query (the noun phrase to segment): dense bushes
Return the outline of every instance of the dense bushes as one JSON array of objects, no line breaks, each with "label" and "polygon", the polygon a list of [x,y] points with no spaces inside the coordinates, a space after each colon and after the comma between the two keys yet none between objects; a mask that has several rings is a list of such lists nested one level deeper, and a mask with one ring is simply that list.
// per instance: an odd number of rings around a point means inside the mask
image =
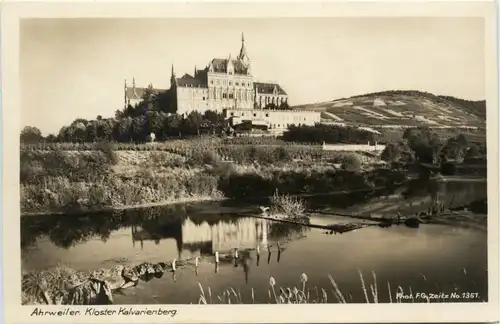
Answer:
[{"label": "dense bushes", "polygon": [[[297,159],[307,161],[325,162],[336,158],[343,154],[338,152],[322,150],[321,146],[317,145],[287,144],[288,145],[244,144],[232,144],[232,142],[209,138],[199,138],[201,139],[183,140],[175,140],[162,143],[150,144],[133,144],[119,143],[105,144],[111,147],[115,151],[142,151],[169,152],[175,154],[184,156],[188,158],[200,154],[200,152],[211,151],[218,155],[223,160],[234,161],[238,163],[245,163],[257,160],[262,162],[269,161],[265,163],[276,162],[285,162]],[[80,151],[85,151],[96,150],[98,146],[90,143],[48,143],[32,145],[25,144],[21,146],[21,152],[40,151],[59,151],[63,150]]]},{"label": "dense bushes", "polygon": [[[363,173],[340,170],[304,170],[297,170],[283,171],[277,170],[266,172],[262,174],[254,173],[233,174],[224,181],[219,181],[219,190],[226,196],[230,198],[237,198],[260,197],[272,196],[276,190],[283,194],[310,194],[336,192],[342,190],[361,190],[373,188],[375,179],[379,178],[379,185],[388,185],[391,181],[393,177],[389,176],[383,178],[374,173]],[[399,173],[395,171],[392,173]]]},{"label": "dense bushes", "polygon": [[101,151],[94,151],[85,153],[77,152],[51,151],[47,152],[39,151],[29,152],[31,151],[21,151],[20,162],[20,179],[21,183],[40,183],[44,178],[51,177],[62,177],[67,178],[71,181],[86,181],[91,182],[104,179],[110,174],[110,166],[114,161],[109,157],[113,155],[106,154]]},{"label": "dense bushes", "polygon": [[129,179],[123,179],[118,176],[109,177],[106,181],[101,181],[93,183],[71,181],[62,177],[50,178],[42,184],[21,184],[21,211],[26,212],[49,212],[60,211],[65,212],[98,209],[105,207],[112,207],[129,206],[146,204],[182,202],[183,200],[207,198],[216,199],[222,196],[217,190],[218,182],[218,177],[207,174],[186,173],[173,171],[167,174],[145,174]]},{"label": "dense bushes", "polygon": [[443,140],[431,129],[423,127],[408,129],[403,133],[402,138],[398,141],[387,145],[381,155],[383,161],[392,162],[410,163],[416,161],[427,163],[444,163],[448,161],[462,162],[464,159],[468,159],[486,155],[486,143],[471,143],[464,134],[455,135]]},{"label": "dense bushes", "polygon": [[[104,142],[88,146],[92,150],[76,151],[64,151],[57,148],[62,144],[56,143],[52,150],[41,151],[21,150],[21,206],[23,212],[83,210],[95,208],[176,202],[222,197],[237,198],[270,196],[277,190],[285,194],[305,193],[310,194],[346,190],[368,189],[382,182],[369,173],[362,173],[360,156],[355,154],[323,151],[319,148],[302,145],[220,145],[220,140],[202,139],[198,141],[175,141],[154,151],[138,153],[130,152],[116,153],[115,148],[123,144],[112,144]],[[86,149],[87,144],[72,144]],[[343,167],[337,171],[335,164],[339,164]],[[306,161],[293,161],[302,158]],[[317,164],[321,161],[330,163]]]},{"label": "dense bushes", "polygon": [[318,124],[314,126],[290,126],[288,130],[283,135],[283,140],[294,142],[303,142],[320,144],[324,142],[333,144],[337,143],[354,144],[366,144],[375,141],[375,135],[371,132],[350,127],[346,127],[331,125]]}]

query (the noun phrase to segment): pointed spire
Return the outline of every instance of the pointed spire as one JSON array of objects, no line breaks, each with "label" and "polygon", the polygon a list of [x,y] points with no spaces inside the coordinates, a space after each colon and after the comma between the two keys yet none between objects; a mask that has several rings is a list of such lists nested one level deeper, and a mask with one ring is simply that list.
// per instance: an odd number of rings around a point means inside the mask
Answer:
[{"label": "pointed spire", "polygon": [[128,102],[127,99],[127,82],[125,77],[124,82],[124,106],[126,107]]},{"label": "pointed spire", "polygon": [[197,71],[196,64],[194,67],[194,77],[196,77]]},{"label": "pointed spire", "polygon": [[171,75],[170,82],[171,88],[175,86],[176,85],[176,81],[174,69],[174,64],[172,64],[171,71]]},{"label": "pointed spire", "polygon": [[242,61],[244,61],[244,63],[248,63],[249,59],[245,45],[244,40],[244,35],[242,31],[242,39],[241,37],[242,43],[241,48],[239,54],[237,58]]},{"label": "pointed spire", "polygon": [[135,77],[133,77],[133,88],[135,88]]}]

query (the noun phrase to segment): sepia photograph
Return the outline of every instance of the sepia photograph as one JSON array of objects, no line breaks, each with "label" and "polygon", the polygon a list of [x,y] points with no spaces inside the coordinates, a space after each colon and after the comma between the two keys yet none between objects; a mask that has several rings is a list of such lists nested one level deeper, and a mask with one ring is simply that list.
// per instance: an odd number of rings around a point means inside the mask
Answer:
[{"label": "sepia photograph", "polygon": [[[32,306],[25,316],[48,316],[47,309],[67,310],[62,305],[81,306],[76,315],[148,315],[177,316],[176,305],[351,304],[359,305],[376,304],[487,304],[498,300],[498,288],[493,289],[491,248],[498,252],[498,229],[491,227],[491,217],[498,218],[495,196],[498,184],[497,165],[487,164],[498,151],[496,128],[497,100],[490,101],[487,19],[480,16],[283,16],[217,17],[207,16],[151,17],[24,17],[18,20],[18,132],[12,135],[19,165],[11,175],[19,187],[18,205],[20,250],[19,278],[10,284],[19,286],[21,306]],[[105,309],[105,305],[127,306]]]}]

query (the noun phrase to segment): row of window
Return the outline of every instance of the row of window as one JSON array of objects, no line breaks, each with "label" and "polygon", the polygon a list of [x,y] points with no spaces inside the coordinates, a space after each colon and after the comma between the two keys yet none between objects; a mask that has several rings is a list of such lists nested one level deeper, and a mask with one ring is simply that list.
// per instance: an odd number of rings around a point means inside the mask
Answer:
[{"label": "row of window", "polygon": [[[297,116],[293,116],[293,120],[296,121],[302,120],[305,121],[308,119],[305,117]],[[245,117],[245,112],[241,112],[241,117]],[[233,111],[229,114],[232,116],[235,116]],[[253,117],[257,117],[257,113],[253,113]],[[265,117],[269,117],[269,113],[265,113]],[[285,119],[287,119],[286,117]]]},{"label": "row of window", "polygon": [[[294,125],[301,126],[305,126],[305,124],[302,124],[298,123],[300,124],[290,123],[285,123],[287,124],[283,124],[283,128],[288,128],[290,126]],[[270,128],[281,128],[281,124],[272,124],[271,123]]]},{"label": "row of window", "polygon": [[[235,99],[234,95],[232,94],[223,93],[222,95],[222,99]],[[208,99],[208,98],[204,96],[203,98],[202,96],[202,100],[204,101]],[[217,97],[217,99],[220,99],[220,97]],[[244,100],[243,98],[239,100]],[[255,114],[254,114],[255,116],[257,115]],[[238,99],[237,97],[236,99]]]},{"label": "row of window", "polygon": [[286,101],[286,98],[282,96],[278,97],[274,96],[259,96],[259,101],[261,104],[264,103],[282,103]]},{"label": "row of window", "polygon": [[219,90],[214,91],[216,92],[210,91],[210,95],[216,99],[220,99],[221,97],[224,99],[230,99],[245,100],[249,100],[253,99],[251,93],[242,91],[243,92],[237,91],[233,93],[222,92]]},{"label": "row of window", "polygon": [[[231,111],[230,116],[234,116],[234,112],[232,112]],[[243,111],[241,115],[243,118],[245,115],[245,114]],[[253,117],[257,117],[257,114],[255,113],[254,112]],[[269,114],[267,113],[266,112],[265,117],[269,117]]]},{"label": "row of window", "polygon": [[[220,85],[222,81],[222,85],[227,85],[232,86],[233,84],[234,83],[232,81],[222,80],[216,80],[212,80],[211,79],[210,84],[214,85],[215,84]],[[251,87],[251,83],[249,82],[241,82],[241,86],[250,88]],[[239,81],[235,81],[234,84],[236,86],[240,86],[240,82]]]}]

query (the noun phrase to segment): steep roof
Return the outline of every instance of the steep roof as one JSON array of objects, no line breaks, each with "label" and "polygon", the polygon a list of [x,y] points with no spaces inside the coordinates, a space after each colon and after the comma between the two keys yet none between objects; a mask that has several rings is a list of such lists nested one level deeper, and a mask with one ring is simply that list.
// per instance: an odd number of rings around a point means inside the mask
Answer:
[{"label": "steep roof", "polygon": [[206,73],[202,73],[205,71],[198,71],[196,77],[196,78],[186,73],[181,78],[177,78],[176,80],[177,86],[184,87],[205,87],[207,86],[206,77]]},{"label": "steep roof", "polygon": [[277,92],[277,93],[281,95],[287,95],[287,94],[284,90],[279,84],[271,83],[264,83],[254,82],[254,86],[256,90],[257,93],[262,94],[274,94],[275,88]]},{"label": "steep roof", "polygon": [[150,91],[154,94],[162,93],[163,92],[167,91],[167,89],[152,88],[146,87],[127,87],[126,90],[125,94],[127,99],[142,99],[146,93],[146,91]]},{"label": "steep roof", "polygon": [[238,59],[243,60],[249,59],[247,51],[245,45],[244,35],[242,32],[242,39],[241,37],[242,45],[240,51],[240,53],[238,57]]},{"label": "steep roof", "polygon": [[[221,73],[227,73],[227,64],[228,66],[229,59],[225,59],[215,58],[210,62],[213,67],[214,72]],[[247,73],[247,69],[244,65],[240,60],[232,59],[231,60],[231,61],[234,67],[234,73],[237,74],[241,74],[246,75]]]}]

